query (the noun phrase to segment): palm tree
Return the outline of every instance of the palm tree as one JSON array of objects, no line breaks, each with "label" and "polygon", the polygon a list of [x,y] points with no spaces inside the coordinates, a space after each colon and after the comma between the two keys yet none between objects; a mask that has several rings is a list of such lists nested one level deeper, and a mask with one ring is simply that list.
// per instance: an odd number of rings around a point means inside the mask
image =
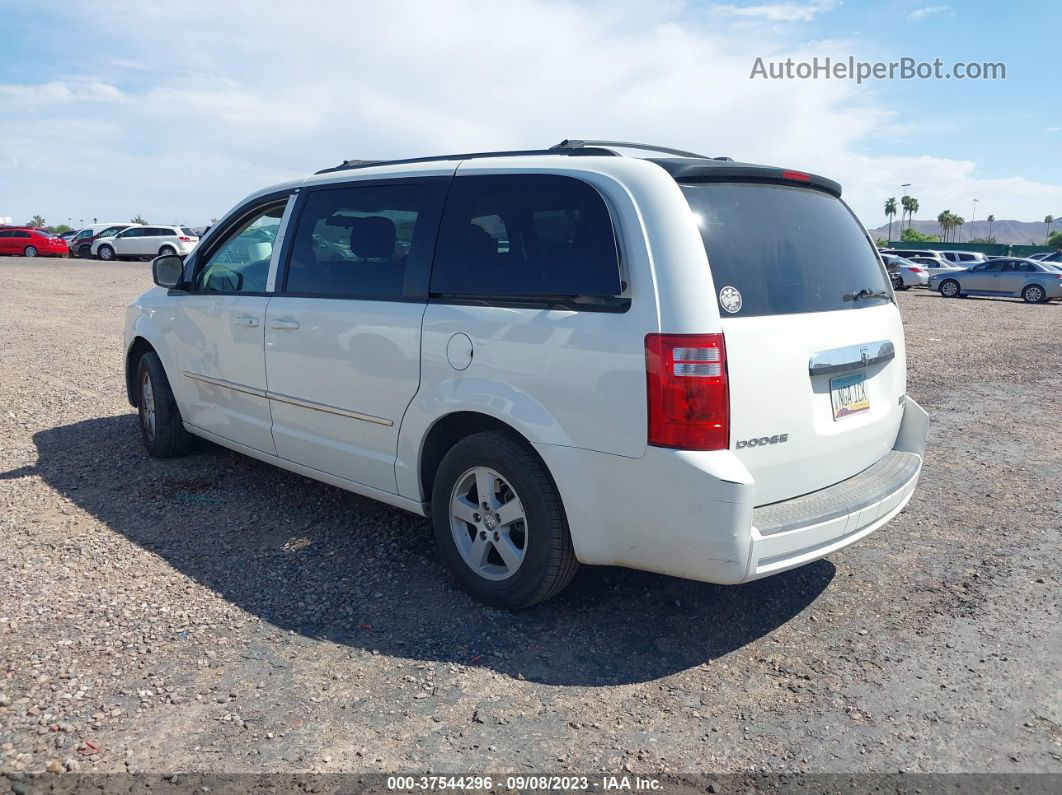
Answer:
[{"label": "palm tree", "polygon": [[891,197],[885,200],[884,212],[889,220],[888,240],[891,240],[891,230],[893,219],[897,211],[897,205],[895,197]]},{"label": "palm tree", "polygon": [[919,208],[919,203],[917,199],[911,196],[909,204],[909,221],[908,225],[909,229],[913,221],[913,216],[918,212]]},{"label": "palm tree", "polygon": [[45,220],[42,216],[38,215],[34,215],[30,221],[28,222],[27,226],[34,228],[43,228],[45,225]]},{"label": "palm tree", "polygon": [[949,210],[945,210],[937,215],[937,221],[941,228],[941,238],[942,242],[947,242],[948,236],[948,232],[950,225],[950,220],[951,214]]},{"label": "palm tree", "polygon": [[992,237],[992,225],[995,219],[993,214],[987,215],[988,229],[988,237],[991,241]]},{"label": "palm tree", "polygon": [[905,194],[905,195],[901,197],[901,205],[902,209],[901,216],[901,231],[904,229],[904,218],[909,213],[910,207],[911,197]]},{"label": "palm tree", "polygon": [[959,236],[958,231],[961,226],[965,223],[965,219],[961,216],[952,216],[952,227],[957,230],[955,240],[958,240]]},{"label": "palm tree", "polygon": [[1051,227],[1054,220],[1053,216],[1049,214],[1050,215],[1045,216],[1044,222],[1046,227],[1046,239],[1050,239]]},{"label": "palm tree", "polygon": [[889,221],[889,234],[888,239],[892,241],[892,218],[896,213],[896,200],[895,196],[885,199],[885,216]]}]

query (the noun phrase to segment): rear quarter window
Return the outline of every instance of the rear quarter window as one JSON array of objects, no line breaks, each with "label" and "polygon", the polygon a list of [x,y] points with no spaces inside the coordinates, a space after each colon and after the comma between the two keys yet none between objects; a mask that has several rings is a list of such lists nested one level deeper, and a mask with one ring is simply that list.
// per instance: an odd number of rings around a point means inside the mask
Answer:
[{"label": "rear quarter window", "polygon": [[558,175],[511,174],[457,176],[453,181],[443,215],[431,278],[431,293],[436,297],[528,302],[560,300],[585,305],[610,301],[623,293],[615,231],[603,198],[592,186],[575,178]]},{"label": "rear quarter window", "polygon": [[[844,297],[865,290],[892,294],[874,247],[847,206],[836,197],[815,189],[770,184],[705,182],[681,185],[695,218],[708,258],[718,298],[727,287],[726,301],[720,301],[721,315],[742,317],[819,312],[865,308],[892,299],[880,296],[848,301]],[[741,297],[735,301],[734,289]]]}]

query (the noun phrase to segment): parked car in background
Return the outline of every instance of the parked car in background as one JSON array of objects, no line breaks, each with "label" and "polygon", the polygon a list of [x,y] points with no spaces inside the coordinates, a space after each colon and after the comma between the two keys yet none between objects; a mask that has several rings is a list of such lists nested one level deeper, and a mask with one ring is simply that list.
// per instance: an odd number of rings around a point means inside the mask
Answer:
[{"label": "parked car in background", "polygon": [[1062,263],[1062,249],[1048,254],[1040,259],[1041,262],[1054,263]]},{"label": "parked car in background", "polygon": [[66,256],[69,251],[67,243],[58,237],[38,229],[26,227],[21,228],[13,227],[8,227],[0,230],[0,255],[9,255],[30,257],[43,256]]},{"label": "parked car in background", "polygon": [[919,256],[912,256],[909,261],[925,269],[929,277],[943,273],[953,273],[960,272],[965,269],[963,266],[957,265],[946,260],[942,261],[938,258]]},{"label": "parked car in background", "polygon": [[188,452],[193,434],[292,471],[430,517],[441,556],[461,586],[488,603],[517,609],[553,596],[569,582],[579,563],[624,566],[716,583],[746,582],[809,563],[859,540],[888,522],[910,500],[921,469],[929,417],[906,393],[906,353],[901,316],[880,259],[835,182],[812,174],[639,146],[645,158],[625,157],[606,142],[565,142],[549,150],[456,155],[379,164],[350,163],[252,194],[229,212],[187,259],[162,255],[151,264],[156,285],[128,307],[125,334],[127,391],[139,414],[142,441],[149,455],[166,458]]},{"label": "parked car in background", "polygon": [[964,268],[986,261],[986,255],[980,252],[968,251],[942,251],[936,252],[941,256],[954,264]]},{"label": "parked car in background", "polygon": [[128,228],[111,237],[101,237],[92,244],[92,254],[102,260],[112,260],[128,258],[149,258],[169,254],[184,256],[190,253],[199,239],[189,227],[168,226],[138,226]]},{"label": "parked car in background", "polygon": [[955,274],[940,274],[930,277],[929,288],[940,292],[942,296],[952,298],[970,295],[999,296],[1019,296],[1028,303],[1039,303],[1062,297],[1062,272],[1047,264],[1024,258],[1001,258],[991,260]]},{"label": "parked car in background", "polygon": [[894,249],[888,248],[880,250],[882,254],[889,254],[902,257],[910,260],[915,257],[919,257],[933,259],[939,262],[941,267],[946,267],[956,264],[941,255],[941,253],[934,250],[924,249]]},{"label": "parked car in background", "polygon": [[1042,260],[1047,257],[1051,256],[1052,252],[1038,252],[1028,256],[1027,258],[1037,261]]},{"label": "parked car in background", "polygon": [[898,290],[905,290],[915,286],[927,286],[929,274],[926,267],[897,256],[887,254],[883,254],[882,257],[894,288]]},{"label": "parked car in background", "polygon": [[78,233],[78,230],[71,230],[64,233],[58,236],[68,244],[68,247]]},{"label": "parked car in background", "polygon": [[84,228],[77,233],[74,239],[70,244],[71,256],[81,258],[90,258],[92,254],[92,244],[101,237],[110,237],[125,229],[138,225],[131,223],[109,223],[105,224],[94,224]]}]

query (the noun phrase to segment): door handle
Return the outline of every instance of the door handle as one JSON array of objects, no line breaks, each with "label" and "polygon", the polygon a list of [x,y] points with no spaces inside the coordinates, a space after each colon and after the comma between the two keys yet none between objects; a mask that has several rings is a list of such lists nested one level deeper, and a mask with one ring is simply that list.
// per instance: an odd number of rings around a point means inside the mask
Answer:
[{"label": "door handle", "polygon": [[270,321],[269,325],[271,329],[280,330],[296,330],[300,328],[300,325],[298,321],[290,319],[276,319]]},{"label": "door handle", "polygon": [[259,326],[259,318],[252,316],[241,316],[234,319],[233,324],[254,328]]}]

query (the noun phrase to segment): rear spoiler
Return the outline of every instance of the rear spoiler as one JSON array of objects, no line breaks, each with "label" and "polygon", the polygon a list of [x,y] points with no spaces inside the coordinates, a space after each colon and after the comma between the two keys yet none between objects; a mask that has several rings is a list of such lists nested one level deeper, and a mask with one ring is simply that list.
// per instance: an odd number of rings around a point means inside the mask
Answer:
[{"label": "rear spoiler", "polygon": [[837,197],[841,196],[842,191],[840,183],[821,176],[805,172],[760,165],[717,160],[688,158],[654,158],[650,160],[666,171],[678,182],[689,183],[716,181],[746,181],[810,186],[825,191]]}]

